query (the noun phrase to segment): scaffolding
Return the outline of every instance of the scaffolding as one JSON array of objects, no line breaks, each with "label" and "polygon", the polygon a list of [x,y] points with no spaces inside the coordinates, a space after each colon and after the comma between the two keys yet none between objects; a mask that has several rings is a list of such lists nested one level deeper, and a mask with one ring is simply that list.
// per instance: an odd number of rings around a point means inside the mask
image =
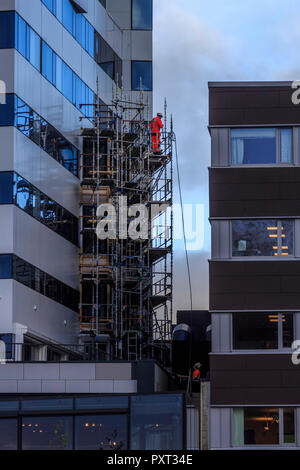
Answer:
[{"label": "scaffolding", "polygon": [[[171,336],[173,268],[173,217],[171,208],[173,195],[172,128],[167,129],[167,107],[165,102],[164,117],[164,128],[161,138],[161,153],[153,153],[149,125],[149,104],[144,102],[143,92],[136,101],[124,96],[121,90],[115,90],[110,106],[103,104],[99,98],[93,108],[93,127],[82,127],[83,151],[80,158],[80,312],[81,333],[93,336],[105,359],[140,360],[146,358],[155,358],[165,365],[168,361]],[[98,238],[96,231],[99,222],[105,227],[107,238]],[[101,204],[102,212],[96,211]]]}]

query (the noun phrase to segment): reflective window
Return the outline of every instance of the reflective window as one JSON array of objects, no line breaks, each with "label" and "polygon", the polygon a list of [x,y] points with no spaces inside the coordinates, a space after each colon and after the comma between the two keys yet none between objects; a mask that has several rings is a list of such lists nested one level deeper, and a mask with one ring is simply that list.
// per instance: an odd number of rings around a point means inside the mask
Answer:
[{"label": "reflective window", "polygon": [[78,175],[78,170],[79,150],[72,144],[53,127],[36,113],[32,109],[16,96],[15,97],[14,126],[28,137],[54,158],[62,165],[76,176]]},{"label": "reflective window", "polygon": [[4,49],[13,48],[14,46],[14,28],[15,16],[14,12],[10,11],[1,11],[0,14],[0,49]]},{"label": "reflective window", "polygon": [[43,41],[42,44],[42,72],[43,76],[53,84],[55,85],[56,83],[56,58],[54,53],[52,49]]},{"label": "reflective window", "polygon": [[102,397],[92,397],[76,398],[76,405],[75,405],[77,409],[111,409],[115,408],[122,409],[128,408],[128,396],[107,396]]},{"label": "reflective window", "polygon": [[63,416],[39,417],[35,416],[22,419],[22,450],[72,450],[72,417]]},{"label": "reflective window", "polygon": [[152,61],[132,61],[132,90],[138,91],[142,89],[144,91],[152,91]]},{"label": "reflective window", "polygon": [[[49,228],[65,238],[69,241],[77,245],[78,243],[78,219],[68,211],[44,194],[23,178],[17,174],[14,174],[13,193],[13,201],[18,207],[44,224]],[[0,183],[1,181],[1,177],[2,173],[0,173]]]},{"label": "reflective window", "polygon": [[293,320],[293,313],[254,313],[248,312],[246,313],[234,313],[232,316],[233,340],[233,350],[273,349],[290,348],[294,339]]},{"label": "reflective window", "polygon": [[0,256],[0,279],[11,279],[12,277],[12,255],[7,254],[3,254],[1,255]]},{"label": "reflective window", "polygon": [[152,0],[132,0],[132,29],[145,30],[152,30]]},{"label": "reflective window", "polygon": [[1,418],[0,421],[0,450],[17,450],[17,432],[18,430],[17,419],[13,418],[12,420],[11,418],[7,419]]},{"label": "reflective window", "polygon": [[[2,400],[4,401],[0,401],[0,412],[14,411],[18,411],[19,407],[19,402],[16,400]],[[1,335],[0,339],[4,341],[3,336],[8,336],[6,335]]]},{"label": "reflective window", "polygon": [[56,14],[56,0],[42,0],[42,1],[47,8],[54,14]]},{"label": "reflective window", "polygon": [[77,416],[75,419],[75,450],[113,450],[115,451],[127,449],[127,415],[87,415],[85,416]]},{"label": "reflective window", "polygon": [[30,30],[30,36],[29,34],[30,41],[30,45],[29,47],[30,51],[30,55],[29,59],[31,63],[36,69],[40,70],[40,56],[41,50],[40,52],[41,42],[40,38],[31,28]]},{"label": "reflective window", "polygon": [[[234,408],[233,413],[233,445],[238,447],[246,445],[263,445],[265,446],[272,445],[295,444],[295,433],[294,408],[283,408],[271,407],[267,408],[259,407],[247,407],[245,408]],[[281,420],[283,425],[280,426]]]},{"label": "reflective window", "polygon": [[[10,268],[10,278],[12,278],[26,286],[55,301],[58,302],[74,311],[78,311],[79,293],[74,289],[70,287],[46,273],[35,267],[29,263],[14,255],[13,256],[13,268],[11,268],[11,264],[7,267],[4,259],[4,264],[2,269],[7,276],[8,272]],[[0,255],[0,277],[1,275],[1,256],[11,256],[9,255]],[[5,269],[8,271],[5,273]]]},{"label": "reflective window", "polygon": [[71,3],[70,0],[63,0],[63,24],[72,35],[75,27],[75,12]]},{"label": "reflective window", "polygon": [[13,180],[13,176],[12,172],[0,172],[0,204],[12,204],[13,200],[12,199],[13,193],[12,189],[13,185],[12,184]]},{"label": "reflective window", "polygon": [[163,395],[154,394],[156,395],[134,396],[131,397],[131,450],[181,450],[183,445],[182,438],[183,421],[182,412],[182,396],[169,394]]},{"label": "reflective window", "polygon": [[[13,357],[13,349],[14,335],[12,334],[0,334],[0,341],[4,342],[5,344],[5,352],[0,353],[0,357],[1,356],[7,359],[12,359]],[[11,409],[12,409],[12,403],[17,403],[15,402],[6,402],[7,404],[7,411]],[[0,403],[0,412],[1,410],[1,401]],[[2,411],[5,411],[5,408],[3,408]]]},{"label": "reflective window", "polygon": [[254,219],[250,220],[232,220],[232,257],[249,256],[286,256],[293,255],[294,249],[294,224],[292,220],[283,220],[281,221],[268,219],[264,220],[258,219]]},{"label": "reflective window", "polygon": [[[251,128],[247,129],[231,129],[231,162],[234,164],[272,164],[280,162],[283,163],[288,163],[292,161],[292,130],[290,129],[262,128]],[[277,140],[279,143],[279,152],[276,151],[277,147]]]}]

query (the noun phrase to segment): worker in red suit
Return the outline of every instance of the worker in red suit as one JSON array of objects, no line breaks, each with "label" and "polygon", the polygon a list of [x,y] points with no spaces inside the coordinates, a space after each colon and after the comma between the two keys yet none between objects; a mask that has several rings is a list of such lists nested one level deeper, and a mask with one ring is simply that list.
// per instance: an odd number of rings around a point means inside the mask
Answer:
[{"label": "worker in red suit", "polygon": [[152,139],[152,143],[153,153],[161,152],[160,151],[161,131],[164,127],[161,119],[164,116],[160,113],[157,113],[157,116],[151,120],[150,125]]}]

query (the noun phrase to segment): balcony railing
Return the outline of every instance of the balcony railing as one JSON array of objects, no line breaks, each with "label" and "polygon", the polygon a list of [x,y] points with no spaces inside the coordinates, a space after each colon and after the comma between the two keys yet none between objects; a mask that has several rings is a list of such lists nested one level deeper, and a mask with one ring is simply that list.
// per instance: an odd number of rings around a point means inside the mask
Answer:
[{"label": "balcony railing", "polygon": [[111,359],[105,350],[105,343],[91,343],[79,345],[67,345],[59,344],[59,345],[40,343],[6,343],[0,342],[0,363],[19,362],[50,362],[79,361],[94,362],[107,360]]}]

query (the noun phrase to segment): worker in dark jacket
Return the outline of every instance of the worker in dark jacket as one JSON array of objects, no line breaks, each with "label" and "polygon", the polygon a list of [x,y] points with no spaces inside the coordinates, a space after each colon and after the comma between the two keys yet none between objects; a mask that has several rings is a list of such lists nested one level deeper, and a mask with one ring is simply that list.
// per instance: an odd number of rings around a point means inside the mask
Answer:
[{"label": "worker in dark jacket", "polygon": [[151,120],[150,125],[152,139],[152,143],[153,153],[161,152],[160,151],[161,131],[164,127],[161,119],[164,116],[160,113],[157,113],[157,116]]}]

